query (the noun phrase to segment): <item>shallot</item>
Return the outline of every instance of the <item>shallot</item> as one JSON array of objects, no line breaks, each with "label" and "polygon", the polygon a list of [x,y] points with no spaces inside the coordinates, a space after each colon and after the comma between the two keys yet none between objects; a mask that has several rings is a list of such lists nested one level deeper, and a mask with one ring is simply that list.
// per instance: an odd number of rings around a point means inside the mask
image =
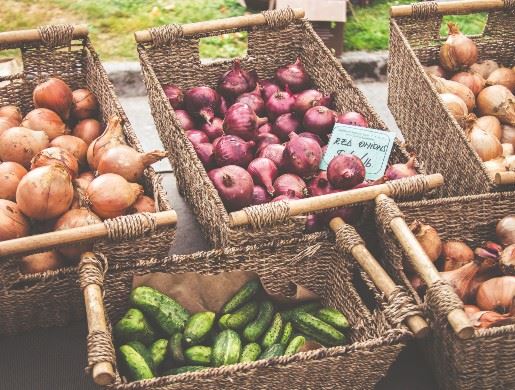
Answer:
[{"label": "shallot", "polygon": [[477,291],[476,299],[477,305],[480,309],[496,311],[502,313],[511,313],[515,299],[515,276],[500,276],[502,277],[497,277],[487,280],[480,285]]},{"label": "shallot", "polygon": [[437,231],[430,225],[421,223],[420,221],[416,220],[410,226],[410,228],[413,233],[429,258],[433,263],[439,258],[442,251],[443,246],[442,241]]},{"label": "shallot", "polygon": [[415,156],[411,156],[406,163],[397,163],[389,166],[386,171],[384,176],[386,180],[395,180],[409,177],[417,175],[417,172],[415,168]]},{"label": "shallot", "polygon": [[461,241],[450,240],[443,243],[442,251],[443,265],[442,271],[453,271],[474,260],[474,252],[468,245]]}]

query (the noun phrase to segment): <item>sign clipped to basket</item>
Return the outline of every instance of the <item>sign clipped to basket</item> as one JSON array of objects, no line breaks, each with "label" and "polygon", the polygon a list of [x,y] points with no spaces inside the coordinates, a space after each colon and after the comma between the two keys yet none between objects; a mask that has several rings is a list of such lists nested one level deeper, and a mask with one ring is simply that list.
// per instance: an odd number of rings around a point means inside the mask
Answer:
[{"label": "sign clipped to basket", "polygon": [[329,163],[335,156],[345,153],[349,153],[358,156],[362,161],[366,169],[366,179],[371,180],[376,180],[383,176],[386,169],[395,138],[395,134],[391,132],[386,131],[341,124],[337,123],[334,128],[325,153],[320,165],[320,169],[326,170]]}]

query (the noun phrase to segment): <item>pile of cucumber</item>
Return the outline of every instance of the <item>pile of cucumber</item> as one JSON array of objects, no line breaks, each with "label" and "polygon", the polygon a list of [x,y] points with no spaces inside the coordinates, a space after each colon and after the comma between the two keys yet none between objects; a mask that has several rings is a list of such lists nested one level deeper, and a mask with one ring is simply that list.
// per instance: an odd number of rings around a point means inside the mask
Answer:
[{"label": "pile of cucumber", "polygon": [[350,326],[343,313],[315,302],[302,304],[282,311],[277,310],[262,289],[259,281],[255,279],[248,282],[222,307],[220,313],[208,312],[200,312],[192,315],[175,300],[150,287],[138,287],[132,291],[130,297],[131,307],[113,329],[117,348],[119,366],[123,375],[130,380],[150,379],[159,376],[174,375],[208,368],[253,361],[297,353],[310,340],[327,347],[346,344],[345,332]]}]

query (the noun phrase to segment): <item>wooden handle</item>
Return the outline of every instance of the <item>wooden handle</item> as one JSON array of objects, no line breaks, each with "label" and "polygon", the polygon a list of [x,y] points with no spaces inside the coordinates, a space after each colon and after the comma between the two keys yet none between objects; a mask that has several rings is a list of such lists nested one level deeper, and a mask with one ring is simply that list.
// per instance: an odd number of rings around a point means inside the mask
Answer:
[{"label": "wooden handle", "polygon": [[[258,13],[259,14],[252,14],[236,17],[199,22],[182,25],[183,35],[186,36],[190,36],[198,34],[205,34],[213,31],[237,29],[242,28],[262,25],[266,24],[266,19],[262,14]],[[142,30],[134,33],[136,42],[141,43],[152,43],[152,37],[149,30]],[[296,20],[304,17],[305,13],[304,9],[295,8],[293,10]]]},{"label": "wooden handle", "polygon": [[[107,237],[108,233],[107,227],[102,223],[57,231],[14,239],[0,242],[0,257],[47,249],[57,246],[67,244],[72,244],[78,242],[85,242],[101,238]],[[170,225],[175,225],[177,222],[177,214],[172,210],[158,212],[153,214],[156,219],[156,223],[158,227]],[[145,219],[143,223],[148,223]]]},{"label": "wooden handle", "polygon": [[[392,188],[387,184],[379,184],[367,187],[314,197],[288,201],[289,209],[289,216],[295,216],[332,208],[339,207],[374,200],[380,194],[392,195]],[[230,225],[233,227],[247,225],[250,223],[247,213],[243,210],[229,213]],[[427,183],[427,189],[432,189],[443,185],[443,176],[439,173],[425,176]],[[409,180],[412,178],[407,178],[402,180]]]},{"label": "wooden handle", "polygon": [[515,184],[515,172],[511,171],[506,171],[508,172],[500,172],[496,173],[495,178],[494,180],[496,184],[501,185],[508,185]]},{"label": "wooden handle", "polygon": [[[438,271],[402,217],[394,217],[389,226],[399,242],[410,260],[413,267],[428,286],[432,285],[437,281],[442,280]],[[455,309],[449,313],[447,317],[450,324],[453,329],[458,336],[463,339],[469,339],[474,333],[474,329],[466,313],[461,309]],[[378,195],[377,201],[385,200],[387,195]]]},{"label": "wooden handle", "polygon": [[[463,14],[489,11],[494,10],[500,10],[504,9],[504,0],[465,0],[461,1],[437,2],[437,14],[444,15]],[[390,8],[390,13],[391,17],[403,17],[412,16],[413,12],[412,5],[404,5],[394,6]]]},{"label": "wooden handle", "polygon": [[[384,293],[387,298],[389,298],[396,287],[394,282],[379,263],[363,244],[359,244],[354,246],[351,250],[352,255],[355,259],[365,271],[379,290]],[[430,327],[424,318],[419,315],[414,315],[412,316],[406,317],[405,322],[416,338],[423,338],[429,333]],[[338,217],[331,220],[329,224],[332,230],[336,233],[345,223],[341,218]]]},{"label": "wooden handle", "polygon": [[[38,29],[27,29],[29,30],[24,30],[4,32],[0,32],[0,43],[5,44],[12,44],[23,43],[36,42],[42,40]],[[73,39],[80,39],[88,37],[88,26],[84,24],[85,25],[78,25],[74,26]]]},{"label": "wooden handle", "polygon": [[[84,287],[83,292],[85,303],[88,327],[89,333],[98,331],[109,333],[105,318],[105,312],[101,289],[99,285],[95,284],[90,284]],[[114,382],[115,378],[114,368],[110,362],[99,362],[94,365],[92,371],[92,376],[95,383],[102,386],[105,386]],[[95,257],[94,253],[86,252],[81,257],[81,259]]]}]

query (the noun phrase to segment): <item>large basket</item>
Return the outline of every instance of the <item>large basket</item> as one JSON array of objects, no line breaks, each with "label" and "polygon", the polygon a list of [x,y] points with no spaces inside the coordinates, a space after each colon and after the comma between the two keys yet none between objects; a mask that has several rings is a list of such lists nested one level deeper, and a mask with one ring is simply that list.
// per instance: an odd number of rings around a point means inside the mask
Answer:
[{"label": "large basket", "polygon": [[[81,285],[85,290],[85,295],[91,297],[91,289],[97,289],[97,298],[88,300],[87,308],[90,331],[88,338],[88,365],[98,383],[102,380],[100,367],[117,366],[109,326],[93,329],[93,313],[100,313],[99,307],[105,305],[109,324],[115,324],[129,307],[128,299],[132,286],[133,276],[151,272],[216,274],[224,271],[245,270],[256,272],[266,288],[274,294],[292,295],[291,282],[302,285],[320,296],[323,303],[343,311],[351,323],[350,344],[343,346],[317,350],[269,360],[210,369],[203,372],[125,383],[117,371],[112,377],[115,382],[108,389],[235,389],[283,387],[289,389],[371,389],[386,372],[412,334],[398,322],[399,309],[410,303],[406,301],[401,302],[396,298],[387,302],[375,289],[366,275],[362,273],[347,254],[339,254],[332,243],[311,237],[270,243],[264,245],[221,249],[189,255],[175,256],[143,263],[135,263],[121,272],[109,264],[108,277],[112,271],[118,275],[105,283],[101,292],[104,268],[98,258],[85,258],[81,264]],[[360,286],[360,294],[355,286]]]},{"label": "large basket", "polygon": [[[0,50],[19,49],[23,62],[23,72],[0,78],[0,105],[15,104],[25,113],[33,109],[32,92],[37,83],[51,76],[58,76],[67,82],[73,89],[85,87],[91,90],[98,99],[104,124],[114,114],[122,119],[127,143],[140,152],[142,148],[118,100],[103,68],[89,40],[87,28],[83,26],[45,26],[37,30],[0,33]],[[22,275],[18,268],[19,258],[30,253],[24,245],[19,245],[21,250],[5,251],[6,246],[12,247],[18,240],[0,242],[0,334],[11,334],[30,330],[34,328],[63,325],[71,321],[84,318],[80,291],[77,287],[77,266],[30,275]],[[109,256],[111,262],[129,262],[133,260],[166,255],[175,234],[175,226],[163,225],[156,220],[158,214],[145,213],[124,216],[103,222],[109,238],[96,240],[93,248]],[[144,176],[145,193],[153,196],[160,211],[174,214],[160,182],[160,177],[149,167]],[[37,248],[49,250],[62,246],[52,233],[20,239],[23,244],[29,242],[35,248],[42,242],[53,242],[49,245],[44,244]],[[38,252],[32,248],[31,253]]]},{"label": "large basket", "polygon": [[[425,353],[435,372],[439,385],[445,389],[510,389],[515,387],[515,324],[494,328],[476,330],[471,338],[465,340],[458,337],[450,326],[447,317],[451,311],[462,306],[461,302],[446,284],[438,283],[429,288],[425,296],[425,311],[433,331],[432,336],[423,343]],[[385,251],[386,265],[397,283],[406,286],[417,301],[422,304],[418,295],[412,288],[403,270],[404,253],[389,227],[392,219],[402,215],[408,224],[416,219],[433,226],[444,240],[465,240],[473,246],[479,246],[487,240],[495,239],[495,224],[504,216],[515,213],[514,193],[489,194],[424,201],[399,204],[398,208],[390,202],[379,202],[377,209],[378,229],[383,247]]]},{"label": "large basket", "polygon": [[443,15],[482,12],[488,12],[488,19],[482,35],[471,37],[479,49],[479,60],[492,59],[507,66],[515,66],[515,4],[512,0],[483,1],[472,1],[438,3],[433,1],[416,3],[409,6],[393,7],[390,28],[390,43],[388,79],[389,90],[388,105],[407,142],[416,149],[428,172],[439,172],[443,174],[447,184],[438,191],[441,196],[459,196],[484,193],[495,191],[513,189],[513,186],[497,185],[487,172],[482,162],[467,140],[464,131],[444,105],[432,83],[424,71],[423,66],[439,64],[439,48],[446,38],[440,36],[440,28]]},{"label": "large basket", "polygon": [[[290,63],[299,57],[316,85],[324,91],[334,93],[336,108],[340,111],[354,110],[363,113],[372,128],[386,129],[385,125],[347,74],[313,30],[309,22],[298,19],[304,14],[302,10],[293,10],[289,8],[243,17],[185,25],[168,25],[136,33],[140,61],[154,120],[163,143],[170,152],[171,163],[174,167],[180,193],[186,197],[208,239],[217,247],[258,243],[303,236],[305,218],[287,219],[281,223],[269,224],[265,229],[232,228],[229,216],[218,194],[178,121],[172,108],[160,85],[171,83],[186,89],[201,85],[216,87],[219,76],[231,66],[231,60],[221,60],[209,63],[202,63],[199,57],[199,42],[201,38],[239,31],[248,32],[248,54],[241,60],[243,68],[256,70],[261,79],[272,77],[278,65]],[[264,204],[254,209],[254,215],[261,220],[274,220],[274,215],[282,214],[277,203]],[[405,162],[409,156],[397,141],[389,162]]]}]

